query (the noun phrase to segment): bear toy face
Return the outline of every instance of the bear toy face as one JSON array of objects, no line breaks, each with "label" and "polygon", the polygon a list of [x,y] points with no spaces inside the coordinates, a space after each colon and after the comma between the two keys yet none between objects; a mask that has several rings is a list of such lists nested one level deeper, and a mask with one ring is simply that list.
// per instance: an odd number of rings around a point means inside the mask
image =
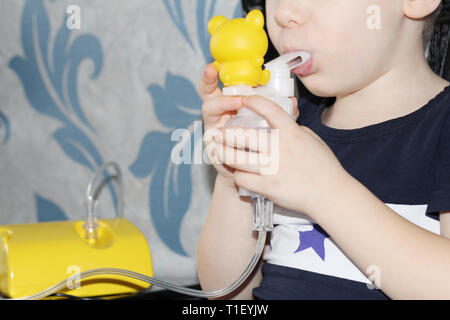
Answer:
[{"label": "bear toy face", "polygon": [[259,10],[253,10],[244,18],[233,19],[229,20],[222,16],[217,16],[212,19],[208,25],[208,32],[212,35],[210,45],[211,52],[214,58],[220,62],[227,62],[243,60],[249,60],[256,57],[263,57],[268,49],[268,39],[264,29],[264,16]]}]

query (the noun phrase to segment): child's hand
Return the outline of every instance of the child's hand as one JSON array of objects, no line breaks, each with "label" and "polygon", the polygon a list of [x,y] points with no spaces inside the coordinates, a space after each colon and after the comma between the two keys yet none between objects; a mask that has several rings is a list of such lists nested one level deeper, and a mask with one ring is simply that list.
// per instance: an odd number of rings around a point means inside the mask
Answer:
[{"label": "child's hand", "polygon": [[[198,84],[197,91],[200,97],[203,101],[202,110],[202,115],[204,123],[205,131],[204,139],[207,150],[210,150],[211,143],[214,144],[212,137],[215,129],[218,129],[224,127],[225,123],[235,114],[238,109],[242,107],[242,97],[233,97],[223,96],[222,92],[218,86],[218,74],[213,64],[208,64],[205,69],[204,73]],[[221,174],[232,181],[234,170],[230,168],[218,163],[211,159],[214,166],[218,172],[218,174]]]},{"label": "child's hand", "polygon": [[[243,146],[237,146],[240,150],[236,149],[236,141],[227,141],[226,131],[232,128],[223,128],[217,147],[222,149],[215,151],[220,156],[220,160],[229,166],[236,169],[233,175],[234,182],[239,186],[265,196],[277,204],[287,209],[310,214],[316,202],[326,200],[328,192],[333,192],[334,188],[339,186],[339,179],[345,171],[332,151],[321,138],[308,128],[297,124],[283,109],[273,102],[263,97],[258,96],[244,97],[243,104],[266,119],[272,129],[278,129],[279,136],[277,140],[277,130],[271,130],[268,146],[272,146],[264,159],[276,159],[274,152],[278,152],[278,169],[271,174],[261,174],[267,166],[267,161],[265,165],[257,164],[239,164],[237,159],[249,159],[249,152],[243,150]],[[258,144],[252,143],[251,139],[247,139],[246,148],[263,152]]]}]

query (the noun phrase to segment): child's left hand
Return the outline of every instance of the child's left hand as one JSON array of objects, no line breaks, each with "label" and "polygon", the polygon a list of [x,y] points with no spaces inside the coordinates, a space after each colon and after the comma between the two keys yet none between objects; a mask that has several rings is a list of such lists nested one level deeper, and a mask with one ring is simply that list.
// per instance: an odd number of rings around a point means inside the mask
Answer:
[{"label": "child's left hand", "polygon": [[[260,96],[251,96],[244,99],[243,105],[266,119],[272,129],[269,134],[268,146],[270,150],[262,150],[260,141],[256,143],[249,138],[244,145],[237,146],[235,139],[227,138],[227,131],[234,128],[220,128],[221,134],[217,138],[216,152],[219,161],[235,169],[234,176],[234,181],[236,185],[265,196],[278,205],[290,210],[301,212],[311,215],[317,201],[326,201],[328,192],[334,192],[339,186],[341,178],[347,173],[331,150],[322,139],[307,127],[298,125],[282,108],[270,100]],[[258,163],[254,164],[242,163],[242,159],[249,159],[251,151],[245,151],[243,147],[258,151],[260,155],[264,157],[264,164]],[[267,170],[267,160],[272,159],[271,165],[277,165],[275,170]],[[242,130],[256,130],[247,128],[238,128]],[[278,152],[278,166],[276,162],[277,156]],[[234,155],[234,158],[226,155]]]}]

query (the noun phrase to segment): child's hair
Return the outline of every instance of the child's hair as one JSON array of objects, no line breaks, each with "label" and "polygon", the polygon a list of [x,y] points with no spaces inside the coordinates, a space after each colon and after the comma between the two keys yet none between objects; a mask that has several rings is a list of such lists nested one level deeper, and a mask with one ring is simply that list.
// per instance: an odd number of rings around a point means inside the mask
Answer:
[{"label": "child's hair", "polygon": [[425,54],[430,66],[434,71],[436,73],[446,80],[450,80],[450,52],[449,48],[450,46],[450,0],[443,0],[438,10],[428,17],[427,16],[426,26],[424,32],[430,32],[424,36],[426,36],[428,41],[424,42],[426,49]]},{"label": "child's hair", "polygon": [[442,10],[443,5],[443,1],[442,1],[437,9],[432,13],[425,18],[425,21],[423,33],[424,47],[426,47],[430,39],[434,29],[435,24]]}]

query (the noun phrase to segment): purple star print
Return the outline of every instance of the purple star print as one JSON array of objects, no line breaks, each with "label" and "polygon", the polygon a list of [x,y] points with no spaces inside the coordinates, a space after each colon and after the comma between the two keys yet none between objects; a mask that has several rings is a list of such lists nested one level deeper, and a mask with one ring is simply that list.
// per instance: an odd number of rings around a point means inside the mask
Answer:
[{"label": "purple star print", "polygon": [[325,251],[324,244],[325,238],[329,238],[329,236],[318,224],[314,224],[312,230],[303,232],[299,231],[300,244],[294,253],[294,254],[309,248],[312,248],[319,256],[324,262],[325,258]]}]

